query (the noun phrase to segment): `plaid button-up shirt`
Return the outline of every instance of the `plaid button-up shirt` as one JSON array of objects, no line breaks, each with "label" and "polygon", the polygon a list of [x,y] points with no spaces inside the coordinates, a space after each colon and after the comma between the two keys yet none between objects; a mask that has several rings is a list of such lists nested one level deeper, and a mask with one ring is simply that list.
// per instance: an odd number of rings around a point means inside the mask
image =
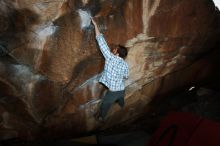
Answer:
[{"label": "plaid button-up shirt", "polygon": [[105,59],[105,64],[104,69],[102,73],[101,77],[99,80],[99,82],[103,83],[104,85],[108,87],[110,91],[121,91],[125,89],[125,85],[124,84],[126,78],[127,80],[129,73],[128,64],[122,58],[111,53],[109,48],[104,38],[103,34],[101,34],[95,37],[97,41],[101,51]]}]

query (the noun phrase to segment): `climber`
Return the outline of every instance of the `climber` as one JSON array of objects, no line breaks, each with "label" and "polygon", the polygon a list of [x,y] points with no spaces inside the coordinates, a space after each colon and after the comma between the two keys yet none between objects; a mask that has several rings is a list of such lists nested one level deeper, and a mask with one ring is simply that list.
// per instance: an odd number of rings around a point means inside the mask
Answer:
[{"label": "climber", "polygon": [[117,102],[122,108],[124,105],[125,87],[124,83],[125,81],[128,77],[129,72],[128,65],[124,60],[126,58],[127,54],[127,48],[120,45],[117,45],[117,47],[112,49],[111,53],[110,50],[105,40],[103,35],[100,31],[96,23],[92,17],[91,20],[95,28],[96,39],[98,43],[100,49],[105,59],[105,62],[104,69],[99,80],[99,82],[109,89],[108,90],[106,94],[102,97],[102,100],[101,105],[99,110],[95,116],[96,119],[101,122],[105,122],[107,113],[113,103]]}]

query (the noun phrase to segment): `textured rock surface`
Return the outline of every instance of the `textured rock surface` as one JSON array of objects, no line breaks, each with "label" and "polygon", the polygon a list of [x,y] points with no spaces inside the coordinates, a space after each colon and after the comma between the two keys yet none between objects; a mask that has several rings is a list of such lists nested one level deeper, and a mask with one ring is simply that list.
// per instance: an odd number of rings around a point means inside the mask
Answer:
[{"label": "textured rock surface", "polygon": [[[71,0],[55,1],[33,0],[0,0],[0,49],[1,54],[0,63],[0,140],[13,138],[34,139],[39,138],[72,137],[98,129],[103,129],[135,119],[148,111],[148,105],[155,97],[162,96],[184,86],[190,86],[216,77],[219,72],[217,67],[219,59],[218,42],[220,35],[220,21],[219,12],[212,1],[204,0],[108,0]],[[95,42],[93,27],[86,21],[85,14],[80,12],[86,12],[86,15],[96,16],[97,21],[109,44],[119,43],[129,47],[129,54],[126,60],[130,69],[130,77],[126,84],[126,107],[121,109],[115,104],[109,113],[107,124],[101,125],[94,120],[93,115],[96,111],[100,101],[98,97],[103,94],[104,88],[98,84],[97,80],[102,69],[104,61]]]}]

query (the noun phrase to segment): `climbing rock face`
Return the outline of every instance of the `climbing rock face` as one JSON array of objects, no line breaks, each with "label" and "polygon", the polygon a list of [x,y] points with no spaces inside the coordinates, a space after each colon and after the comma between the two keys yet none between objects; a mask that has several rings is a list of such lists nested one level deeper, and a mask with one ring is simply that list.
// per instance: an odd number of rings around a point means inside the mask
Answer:
[{"label": "climbing rock face", "polygon": [[[148,111],[148,106],[154,97],[166,94],[184,86],[188,86],[208,80],[210,76],[217,74],[216,63],[219,57],[217,52],[220,33],[220,21],[219,12],[212,1],[202,0],[108,0],[71,0],[55,1],[33,0],[0,0],[0,108],[0,140],[19,138],[30,140],[48,138],[66,138],[88,133],[99,128],[103,129],[135,119]],[[101,126],[93,117],[97,110],[100,102],[100,98],[105,92],[105,88],[97,82],[104,65],[104,60],[96,43],[94,29],[90,21],[90,17],[94,17],[97,22],[109,45],[118,44],[126,46],[129,51],[126,61],[129,65],[130,73],[129,78],[126,82],[126,89],[125,106],[122,110],[118,105],[113,105],[108,115],[107,123]]]}]

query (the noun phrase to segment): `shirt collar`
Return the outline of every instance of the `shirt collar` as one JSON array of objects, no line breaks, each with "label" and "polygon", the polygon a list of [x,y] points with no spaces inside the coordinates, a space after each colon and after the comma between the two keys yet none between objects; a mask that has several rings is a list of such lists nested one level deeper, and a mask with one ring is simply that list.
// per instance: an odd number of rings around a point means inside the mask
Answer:
[{"label": "shirt collar", "polygon": [[115,57],[121,60],[122,60],[124,59],[116,55],[114,55]]}]

